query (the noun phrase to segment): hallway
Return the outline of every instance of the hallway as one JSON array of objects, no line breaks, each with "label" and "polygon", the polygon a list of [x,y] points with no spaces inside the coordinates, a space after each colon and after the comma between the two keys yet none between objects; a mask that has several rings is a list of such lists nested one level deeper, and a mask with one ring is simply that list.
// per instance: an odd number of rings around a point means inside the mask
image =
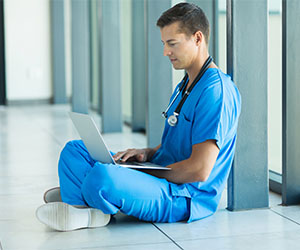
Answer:
[{"label": "hallway", "polygon": [[[230,212],[225,209],[227,204],[225,191],[218,212],[213,216],[190,224],[184,223],[165,224],[161,223],[146,223],[118,213],[105,228],[81,230],[70,232],[57,232],[47,228],[35,218],[35,209],[43,203],[42,198],[44,191],[53,186],[58,186],[57,163],[60,151],[65,143],[69,140],[79,138],[66,112],[71,108],[67,105],[40,105],[38,106],[0,106],[0,242],[3,250],[66,249],[134,249],[138,250],[151,249],[194,249],[227,250],[268,249],[277,250],[281,249],[290,250],[300,249],[299,245],[300,231],[300,206],[283,207],[279,205],[281,201],[281,196],[270,192],[270,209],[262,209],[234,212]],[[116,151],[131,147],[146,147],[146,138],[144,134],[132,133],[129,127],[123,127],[123,133],[105,134],[104,138],[112,151]],[[100,124],[98,115],[91,113],[99,125]]]}]

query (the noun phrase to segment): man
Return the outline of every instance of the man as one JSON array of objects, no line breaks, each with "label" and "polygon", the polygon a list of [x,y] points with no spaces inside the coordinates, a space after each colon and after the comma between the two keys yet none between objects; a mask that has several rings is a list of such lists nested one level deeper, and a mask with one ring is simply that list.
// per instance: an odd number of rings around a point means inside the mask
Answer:
[{"label": "man", "polygon": [[[156,23],[161,32],[161,39],[164,46],[164,55],[168,56],[175,69],[184,69],[187,74],[183,80],[176,88],[171,98],[170,105],[164,114],[167,118],[161,144],[154,148],[140,149],[130,149],[114,155],[115,160],[129,161],[136,160],[141,162],[148,161],[171,168],[170,171],[158,170],[138,171],[110,164],[103,164],[92,159],[81,141],[72,141],[67,144],[61,153],[59,165],[60,189],[51,190],[46,195],[46,204],[37,209],[37,217],[45,224],[55,229],[65,231],[87,227],[105,226],[109,221],[110,216],[120,211],[145,221],[161,222],[192,221],[204,218],[213,214],[216,210],[229,174],[233,159],[235,147],[238,119],[240,112],[240,96],[236,87],[229,77],[225,74],[212,62],[208,52],[209,32],[209,23],[203,11],[197,5],[186,3],[180,3],[163,13]],[[60,195],[63,202],[48,202],[59,201],[60,197],[54,199],[48,198],[53,194]]]}]

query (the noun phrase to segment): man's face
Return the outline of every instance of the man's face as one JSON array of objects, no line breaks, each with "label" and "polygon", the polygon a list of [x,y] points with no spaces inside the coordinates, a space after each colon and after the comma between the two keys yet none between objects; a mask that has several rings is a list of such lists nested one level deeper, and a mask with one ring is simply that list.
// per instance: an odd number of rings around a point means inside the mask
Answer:
[{"label": "man's face", "polygon": [[161,39],[164,45],[164,56],[168,56],[175,70],[176,69],[189,69],[192,65],[198,54],[198,48],[194,35],[189,36],[179,31],[179,24],[180,23],[176,22],[162,28],[161,29]]}]

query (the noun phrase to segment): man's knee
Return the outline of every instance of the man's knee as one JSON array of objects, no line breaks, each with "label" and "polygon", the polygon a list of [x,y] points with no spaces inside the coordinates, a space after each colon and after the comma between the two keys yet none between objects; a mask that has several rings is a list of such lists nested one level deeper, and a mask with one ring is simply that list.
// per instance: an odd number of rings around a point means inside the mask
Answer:
[{"label": "man's knee", "polygon": [[80,140],[70,140],[72,141],[68,141],[65,145],[62,151],[62,153],[68,152],[69,151],[73,151],[75,149],[79,149],[83,147],[84,145],[82,141]]},{"label": "man's knee", "polygon": [[105,213],[111,214],[116,213],[118,209],[115,205],[111,204],[111,201],[115,194],[114,186],[111,174],[108,168],[112,166],[109,165],[96,163],[84,180],[81,191],[84,198],[87,203],[91,206],[100,209]]},{"label": "man's knee", "polygon": [[80,140],[70,140],[72,141],[68,141],[62,150],[60,154],[60,160],[71,159],[77,156],[79,152],[88,154],[87,153],[87,151],[82,141]]},{"label": "man's knee", "polygon": [[68,165],[64,164],[67,159],[70,159],[70,154],[71,156],[74,146],[74,141],[69,141],[69,143],[68,141],[62,150],[60,154],[58,168],[60,169],[65,167],[66,166]]},{"label": "man's knee", "polygon": [[78,179],[83,180],[85,176],[87,171],[93,166],[94,162],[94,160],[90,157],[83,144],[82,141],[76,140],[73,141],[70,141],[66,144],[61,153],[60,156],[58,164],[58,170],[59,176],[61,179],[64,175],[68,178],[70,178],[74,175]]},{"label": "man's knee", "polygon": [[77,143],[78,145],[78,141],[72,140],[73,141],[68,141],[63,148],[60,154],[60,158],[69,157],[70,152],[72,152],[76,146]]},{"label": "man's knee", "polygon": [[111,189],[112,186],[111,179],[108,173],[107,168],[110,165],[96,163],[86,177],[83,183],[82,190],[83,195],[87,195],[91,193],[91,192],[95,192],[98,193],[100,189],[101,190],[107,190]]}]

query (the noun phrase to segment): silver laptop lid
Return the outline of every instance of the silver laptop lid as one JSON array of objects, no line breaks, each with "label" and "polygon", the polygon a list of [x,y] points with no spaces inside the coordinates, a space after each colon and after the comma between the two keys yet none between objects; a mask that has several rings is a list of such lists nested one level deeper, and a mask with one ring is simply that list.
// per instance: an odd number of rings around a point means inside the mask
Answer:
[{"label": "silver laptop lid", "polygon": [[105,143],[93,119],[88,115],[73,112],[69,112],[70,117],[86,147],[92,158],[103,163],[111,163],[116,164]]},{"label": "silver laptop lid", "polygon": [[[97,127],[93,119],[88,115],[72,112],[70,112],[69,115],[75,126],[77,130],[89,153],[93,159],[102,163],[109,163],[116,164],[104,141],[104,140]],[[171,168],[166,167],[157,165],[149,162],[141,163],[143,164],[133,162],[125,163],[119,163],[117,164],[127,168],[140,169],[144,169],[167,170],[171,170]]]}]

